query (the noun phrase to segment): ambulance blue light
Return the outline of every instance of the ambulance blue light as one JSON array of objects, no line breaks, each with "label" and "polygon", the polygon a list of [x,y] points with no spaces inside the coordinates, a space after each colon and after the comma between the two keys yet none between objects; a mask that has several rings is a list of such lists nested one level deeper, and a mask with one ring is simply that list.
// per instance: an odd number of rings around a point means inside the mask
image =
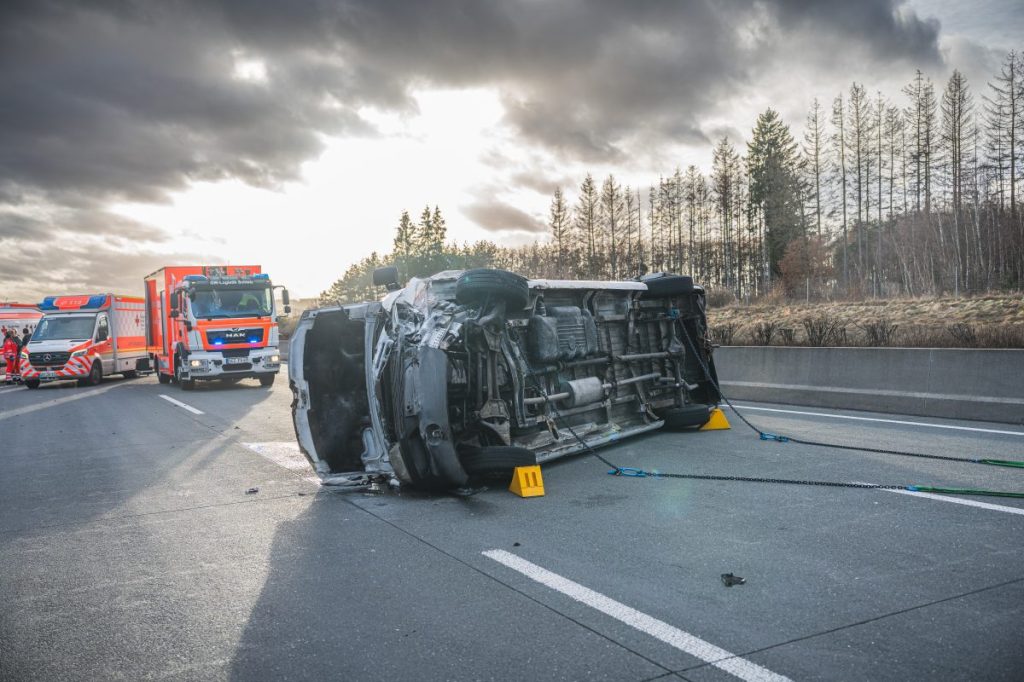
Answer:
[{"label": "ambulance blue light", "polygon": [[219,339],[212,342],[214,346],[219,346],[224,345],[224,341],[222,339]]},{"label": "ambulance blue light", "polygon": [[106,302],[107,297],[101,294],[99,295],[94,295],[90,296],[87,302],[82,308],[98,308],[104,305]]},{"label": "ambulance blue light", "polygon": [[248,339],[248,343],[253,344],[259,343],[260,339],[257,337],[249,337]]},{"label": "ambulance blue light", "polygon": [[260,273],[258,274],[254,274],[250,277],[254,280],[268,280],[270,279],[269,274],[264,273]]},{"label": "ambulance blue light", "polygon": [[207,277],[203,275],[198,275],[194,274],[192,275],[186,275],[183,279],[184,282],[207,282],[209,281]]},{"label": "ambulance blue light", "polygon": [[42,302],[41,301],[36,307],[41,310],[58,310],[54,302],[57,297],[55,296],[49,296],[44,298]]}]

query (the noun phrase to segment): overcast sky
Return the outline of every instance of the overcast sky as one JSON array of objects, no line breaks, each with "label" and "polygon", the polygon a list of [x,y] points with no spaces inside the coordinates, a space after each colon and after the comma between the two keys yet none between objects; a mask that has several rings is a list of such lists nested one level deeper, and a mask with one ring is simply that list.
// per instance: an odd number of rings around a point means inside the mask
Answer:
[{"label": "overcast sky", "polygon": [[400,213],[438,204],[447,219],[451,240],[522,244],[543,236],[551,193],[560,184],[571,197],[586,171],[644,187],[690,162],[708,170],[712,140],[727,134],[741,149],[758,113],[772,105],[800,137],[808,105],[816,96],[825,104],[856,80],[903,103],[898,91],[920,67],[941,89],[953,68],[959,68],[979,95],[1009,49],[1024,48],[1024,4],[1016,0],[957,2],[946,0],[823,2],[788,0],[631,1],[518,0],[470,1],[205,0],[117,1],[4,0],[0,10],[0,299],[35,301],[45,294],[101,291],[141,293],[142,277],[164,264],[256,261],[297,296],[315,296],[370,250],[388,251]]}]

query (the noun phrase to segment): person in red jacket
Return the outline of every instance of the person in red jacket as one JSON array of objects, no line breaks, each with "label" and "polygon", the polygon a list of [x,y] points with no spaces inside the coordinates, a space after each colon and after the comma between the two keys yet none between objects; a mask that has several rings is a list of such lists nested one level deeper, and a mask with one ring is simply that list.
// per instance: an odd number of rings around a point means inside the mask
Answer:
[{"label": "person in red jacket", "polygon": [[2,353],[3,357],[6,362],[6,370],[5,385],[13,384],[16,379],[20,379],[18,371],[18,366],[19,360],[18,355],[20,350],[19,345],[14,339],[14,333],[7,330],[2,348]]}]

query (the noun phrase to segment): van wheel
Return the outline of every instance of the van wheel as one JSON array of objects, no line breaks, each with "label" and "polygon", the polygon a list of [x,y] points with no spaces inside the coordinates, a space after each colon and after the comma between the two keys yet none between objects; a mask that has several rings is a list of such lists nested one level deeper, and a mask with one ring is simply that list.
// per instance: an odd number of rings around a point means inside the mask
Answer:
[{"label": "van wheel", "polygon": [[40,380],[36,379],[26,379],[24,382],[25,386],[30,389],[37,389],[40,385]]},{"label": "van wheel", "polygon": [[259,379],[260,385],[264,387],[269,387],[273,385],[275,380],[276,375],[270,375],[268,376],[260,376]]},{"label": "van wheel", "polygon": [[79,379],[77,383],[80,386],[94,386],[99,385],[102,381],[102,369],[101,364],[97,359],[92,365],[88,377],[85,379]]},{"label": "van wheel", "polygon": [[459,449],[459,458],[464,469],[470,476],[482,478],[508,478],[516,467],[535,465],[537,462],[535,453],[525,448],[510,446],[488,446],[484,447],[467,447]]},{"label": "van wheel", "polygon": [[195,379],[184,379],[182,365],[180,358],[176,361],[175,368],[175,380],[183,390],[189,391],[195,388]]},{"label": "van wheel", "polygon": [[656,414],[664,421],[664,429],[671,431],[687,430],[704,425],[709,421],[711,406],[697,404],[683,407],[671,407],[657,410]]},{"label": "van wheel", "polygon": [[489,300],[494,301],[503,300],[511,309],[521,310],[529,304],[529,288],[527,279],[515,273],[494,269],[481,268],[465,271],[456,282],[456,300],[463,305],[479,305]]}]

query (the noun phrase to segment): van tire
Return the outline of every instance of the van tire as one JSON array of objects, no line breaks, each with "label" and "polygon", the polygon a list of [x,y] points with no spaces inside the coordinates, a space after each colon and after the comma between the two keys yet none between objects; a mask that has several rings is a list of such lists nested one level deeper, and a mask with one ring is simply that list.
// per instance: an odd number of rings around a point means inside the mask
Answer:
[{"label": "van tire", "polygon": [[536,465],[537,461],[535,453],[525,448],[510,446],[488,446],[486,447],[468,447],[460,449],[459,456],[462,466],[471,477],[486,478],[509,478],[516,467]]},{"label": "van tire", "polygon": [[456,281],[456,301],[464,305],[479,305],[489,301],[504,301],[511,310],[522,310],[529,304],[529,288],[527,279],[515,273],[496,269],[479,268],[466,271]]},{"label": "van tire", "polygon": [[693,404],[682,407],[671,407],[657,410],[656,414],[664,421],[664,429],[670,431],[677,431],[688,430],[702,426],[709,421],[711,406],[700,404]]},{"label": "van tire", "polygon": [[102,381],[102,367],[99,360],[94,360],[87,378],[78,380],[77,383],[79,387],[90,386],[98,386]]},{"label": "van tire", "polygon": [[30,389],[35,389],[39,388],[40,384],[40,380],[36,379],[25,379],[24,382],[25,386]]},{"label": "van tire", "polygon": [[276,375],[270,375],[268,376],[260,376],[259,379],[260,385],[263,387],[269,387],[273,385],[275,380]]}]

